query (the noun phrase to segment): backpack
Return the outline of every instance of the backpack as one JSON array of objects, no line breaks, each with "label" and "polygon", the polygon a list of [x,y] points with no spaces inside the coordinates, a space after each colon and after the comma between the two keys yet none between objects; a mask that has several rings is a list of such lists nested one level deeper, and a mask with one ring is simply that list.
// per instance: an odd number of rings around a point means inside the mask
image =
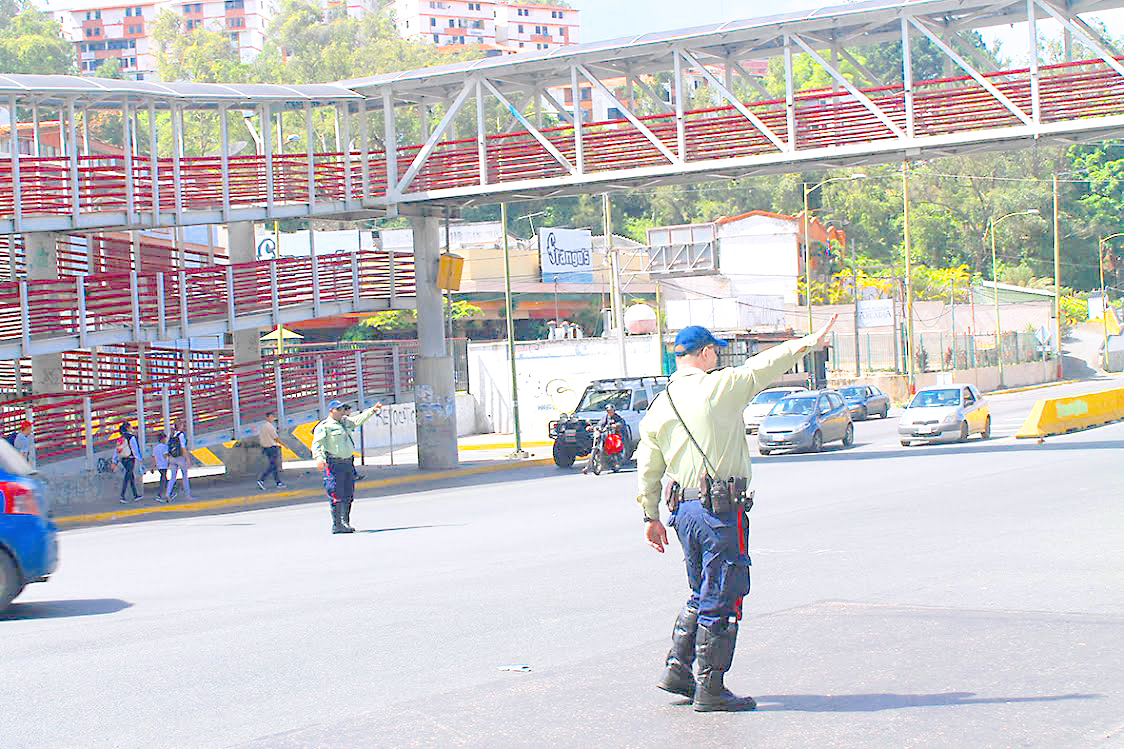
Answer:
[{"label": "backpack", "polygon": [[168,455],[173,458],[178,458],[182,456],[183,452],[183,446],[180,439],[182,432],[176,432],[169,435],[167,442],[168,448]]}]

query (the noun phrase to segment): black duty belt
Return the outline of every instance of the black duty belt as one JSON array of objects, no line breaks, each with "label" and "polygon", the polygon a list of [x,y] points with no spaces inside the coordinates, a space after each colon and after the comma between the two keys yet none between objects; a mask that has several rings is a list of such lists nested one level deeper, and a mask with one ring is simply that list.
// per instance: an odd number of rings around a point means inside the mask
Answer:
[{"label": "black duty belt", "polygon": [[350,456],[345,458],[341,458],[333,456],[327,456],[327,462],[331,463],[334,462],[353,462],[355,456]]}]

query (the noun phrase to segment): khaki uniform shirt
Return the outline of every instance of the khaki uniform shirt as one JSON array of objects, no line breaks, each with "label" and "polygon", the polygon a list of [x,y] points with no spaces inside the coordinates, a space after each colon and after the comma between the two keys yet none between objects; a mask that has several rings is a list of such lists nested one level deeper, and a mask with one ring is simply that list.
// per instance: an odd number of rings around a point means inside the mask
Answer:
[{"label": "khaki uniform shirt", "polygon": [[279,445],[278,438],[278,432],[271,420],[263,420],[258,427],[258,435],[261,448],[271,448]]},{"label": "khaki uniform shirt", "polygon": [[376,414],[377,407],[373,406],[353,416],[347,417],[337,421],[330,416],[318,423],[314,430],[311,448],[314,459],[321,460],[331,458],[345,459],[352,457],[355,446],[350,432]]},{"label": "khaki uniform shirt", "polygon": [[636,453],[639,488],[638,500],[648,518],[660,519],[661,479],[665,476],[686,488],[697,487],[705,465],[702,457],[678,419],[668,400],[669,394],[680,414],[720,479],[751,476],[750,458],[743,419],[743,410],[753,397],[794,366],[805,353],[815,347],[815,336],[807,336],[774,347],[752,357],[742,366],[718,369],[708,373],[695,367],[681,367],[671,376],[667,392],[654,400],[639,425],[640,440]]}]

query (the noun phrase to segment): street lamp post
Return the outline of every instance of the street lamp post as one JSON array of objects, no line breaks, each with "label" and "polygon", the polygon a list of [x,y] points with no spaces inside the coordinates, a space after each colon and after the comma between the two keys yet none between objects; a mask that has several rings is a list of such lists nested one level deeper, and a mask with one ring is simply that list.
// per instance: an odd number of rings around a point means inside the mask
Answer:
[{"label": "street lamp post", "polygon": [[1101,291],[1102,307],[1103,342],[1103,354],[1102,363],[1105,371],[1109,372],[1107,320],[1110,308],[1108,302],[1104,272],[1104,249],[1107,242],[1111,239],[1124,236],[1124,232],[1119,232],[1100,238],[1098,246],[1098,259]]},{"label": "street lamp post", "polygon": [[812,192],[832,182],[864,179],[868,176],[863,173],[855,173],[842,177],[829,178],[809,187],[807,182],[802,183],[803,193],[803,242],[806,290],[805,288],[807,323],[807,333],[814,332],[812,314],[812,294],[810,264],[809,217],[809,197]]},{"label": "street lamp post", "polygon": [[1014,216],[1027,215],[1039,215],[1038,209],[1030,209],[1025,211],[1011,212],[991,221],[988,228],[991,234],[991,245],[993,265],[993,288],[996,329],[996,347],[999,382],[1000,387],[1004,385],[1002,350],[1002,332],[1000,318],[999,297],[997,265],[996,228],[1001,221]]}]

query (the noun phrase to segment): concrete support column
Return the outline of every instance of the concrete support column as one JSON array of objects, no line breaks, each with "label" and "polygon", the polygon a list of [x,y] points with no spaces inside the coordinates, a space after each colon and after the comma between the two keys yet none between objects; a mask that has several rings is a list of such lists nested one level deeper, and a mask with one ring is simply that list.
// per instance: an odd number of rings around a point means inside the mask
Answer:
[{"label": "concrete support column", "polygon": [[[231,265],[256,261],[256,248],[253,222],[246,221],[227,224],[227,233],[229,245],[228,251]],[[234,360],[235,364],[257,361],[261,358],[260,336],[261,332],[255,329],[251,329],[231,333]]]},{"label": "concrete support column", "polygon": [[[23,235],[27,280],[32,281],[58,278],[58,249],[57,236],[53,233],[37,232]],[[62,353],[32,356],[32,393],[37,394],[63,391],[63,376]]]},{"label": "concrete support column", "polygon": [[439,218],[433,216],[411,217],[415,260],[419,353],[415,366],[415,404],[419,469],[441,469],[455,467],[458,463],[456,417],[452,359],[447,350],[441,292],[435,285],[440,249]]}]

